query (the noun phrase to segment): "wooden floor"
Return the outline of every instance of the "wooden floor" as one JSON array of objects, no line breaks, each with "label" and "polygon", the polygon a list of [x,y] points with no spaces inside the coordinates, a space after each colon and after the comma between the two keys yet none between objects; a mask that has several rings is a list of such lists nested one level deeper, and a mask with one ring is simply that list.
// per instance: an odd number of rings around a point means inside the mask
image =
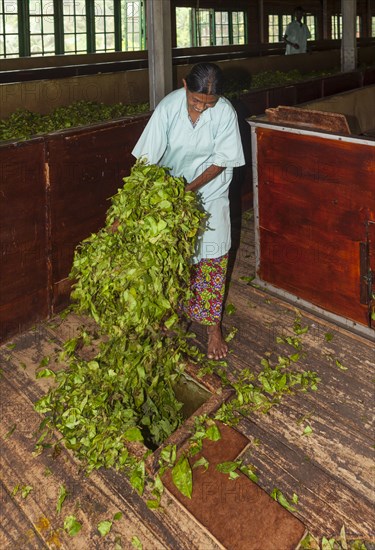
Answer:
[{"label": "wooden floor", "polygon": [[[98,471],[86,477],[72,455],[64,449],[57,455],[46,452],[38,456],[33,453],[40,417],[33,409],[33,404],[48,388],[48,380],[35,378],[35,371],[44,357],[50,356],[52,363],[64,340],[73,336],[82,320],[70,314],[63,322],[59,317],[39,325],[0,347],[1,377],[1,508],[0,548],[15,549],[64,548],[69,549],[133,548],[137,536],[145,549],[212,550],[222,547],[168,493],[162,497],[163,511],[150,511],[146,505],[147,494],[142,499],[133,491],[124,476],[114,471]],[[240,419],[239,430],[258,445],[250,445],[242,458],[257,467],[260,486],[269,493],[277,487],[289,500],[295,492],[299,500],[295,514],[315,536],[337,536],[344,524],[348,538],[360,538],[375,543],[374,486],[374,452],[375,342],[355,335],[313,315],[302,312],[302,324],[310,327],[303,337],[303,367],[317,372],[321,380],[317,391],[288,396],[267,414],[256,413]],[[276,337],[290,335],[297,312],[295,307],[244,282],[240,277],[254,275],[254,241],[251,216],[243,217],[240,243],[230,281],[227,303],[235,305],[235,313],[224,317],[224,328],[227,332],[235,327],[239,330],[231,343],[229,370],[234,377],[244,366],[259,372],[261,359],[286,352],[285,346],[276,342]],[[79,534],[71,538],[62,528],[66,515],[75,515],[83,526]],[[101,537],[96,528],[99,521],[110,520],[121,510],[122,519],[114,522],[109,536]],[[59,489],[63,483],[69,492],[60,515],[56,510]],[[197,338],[204,346],[205,335],[197,329]],[[313,429],[311,435],[302,435],[307,424]],[[324,335],[328,333],[334,337],[328,342]]]}]

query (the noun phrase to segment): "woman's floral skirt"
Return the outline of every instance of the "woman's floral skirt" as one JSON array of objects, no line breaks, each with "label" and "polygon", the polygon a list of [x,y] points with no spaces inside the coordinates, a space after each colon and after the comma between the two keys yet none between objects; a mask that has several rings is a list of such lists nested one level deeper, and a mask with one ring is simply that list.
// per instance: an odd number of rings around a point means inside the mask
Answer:
[{"label": "woman's floral skirt", "polygon": [[185,308],[185,313],[193,320],[205,325],[211,325],[219,323],[221,320],[224,294],[228,261],[228,253],[218,258],[212,259],[203,259],[198,263],[192,266],[190,278],[190,288],[192,292],[192,296],[189,302]]}]

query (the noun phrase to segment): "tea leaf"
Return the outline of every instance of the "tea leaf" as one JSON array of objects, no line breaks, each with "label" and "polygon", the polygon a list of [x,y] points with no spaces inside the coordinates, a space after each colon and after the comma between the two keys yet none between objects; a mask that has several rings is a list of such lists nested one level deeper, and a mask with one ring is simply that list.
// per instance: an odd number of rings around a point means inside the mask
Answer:
[{"label": "tea leaf", "polygon": [[308,436],[310,436],[313,432],[313,430],[310,425],[308,425],[304,428],[303,433],[303,435]]},{"label": "tea leaf", "polygon": [[105,536],[111,531],[112,525],[112,521],[104,520],[100,522],[99,522],[97,526],[97,528],[101,536]]},{"label": "tea leaf", "polygon": [[225,313],[228,315],[233,315],[236,311],[236,309],[234,305],[232,304],[227,304],[225,308]]},{"label": "tea leaf", "polygon": [[283,494],[279,489],[275,488],[274,488],[270,496],[273,498],[289,511],[292,512],[296,511],[296,508],[290,504]]},{"label": "tea leaf", "polygon": [[61,485],[59,489],[59,493],[57,502],[56,506],[56,510],[58,514],[61,512],[62,506],[68,494],[68,493],[64,485]]},{"label": "tea leaf", "polygon": [[82,527],[81,523],[77,521],[76,517],[72,515],[68,516],[66,516],[64,520],[64,528],[70,536],[75,536],[80,531]]},{"label": "tea leaf", "polygon": [[202,456],[201,458],[196,461],[193,465],[193,469],[197,468],[201,466],[204,467],[204,468],[206,472],[209,466],[209,462],[206,458]]},{"label": "tea leaf", "polygon": [[172,477],[173,481],[176,486],[185,497],[191,498],[192,494],[192,471],[188,459],[184,456],[182,456],[175,465],[172,469]]},{"label": "tea leaf", "polygon": [[21,488],[21,495],[23,499],[26,499],[27,497],[33,489],[33,487],[29,485],[27,485],[22,487]]},{"label": "tea leaf", "polygon": [[140,540],[137,536],[133,536],[131,540],[131,542],[132,546],[138,550],[143,550],[143,546]]}]

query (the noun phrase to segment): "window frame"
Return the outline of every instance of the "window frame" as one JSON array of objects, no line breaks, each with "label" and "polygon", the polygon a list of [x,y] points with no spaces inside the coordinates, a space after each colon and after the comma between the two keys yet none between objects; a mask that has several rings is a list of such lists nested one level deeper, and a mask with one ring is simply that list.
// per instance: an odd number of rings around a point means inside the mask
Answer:
[{"label": "window frame", "polygon": [[[176,6],[175,10],[176,30],[176,48],[189,48],[213,46],[220,46],[243,45],[248,43],[247,14],[246,10],[215,8],[197,8],[190,6]],[[186,46],[182,46],[178,45],[177,22],[179,9],[190,9],[190,45]],[[226,13],[228,17],[228,44],[218,44],[218,38],[216,31],[218,26],[216,22],[216,14],[222,14]],[[242,14],[243,18],[243,42],[235,41],[233,19],[233,14]],[[200,20],[200,16],[204,11],[208,16],[208,23],[207,23],[209,30],[208,44],[202,44],[202,36],[200,32],[201,25]],[[238,28],[239,24],[236,24],[236,28]]]},{"label": "window frame", "polygon": [[[0,0],[0,18],[2,18],[2,30],[0,38],[3,44],[3,50],[0,54],[0,59],[65,55],[75,55],[95,53],[107,53],[146,50],[146,31],[145,0],[105,0],[99,5],[104,8],[102,15],[96,15],[95,10],[97,5],[95,0],[71,0],[71,4],[65,3],[61,0],[40,0],[32,6],[32,0],[16,0],[14,4],[16,10],[14,14],[17,18],[13,25],[18,29],[14,32],[8,32],[5,23],[7,13],[5,9],[7,0]],[[126,5],[131,2],[138,5],[139,12],[138,21],[138,28],[134,32],[139,38],[135,46],[130,50],[126,49],[131,40],[129,40],[129,29],[126,25]],[[41,17],[41,32],[30,33],[31,17]],[[17,37],[18,49],[9,53],[7,49],[7,36]],[[53,18],[53,32],[43,32],[43,20],[47,17]],[[41,51],[32,52],[32,36],[40,37]],[[77,31],[77,17],[83,17],[85,21],[85,31]],[[73,17],[73,32],[67,31],[66,24],[66,17]],[[47,51],[45,43],[52,35],[53,51]],[[98,31],[98,25],[96,20],[99,16],[104,18],[103,30]],[[113,17],[113,27],[107,32],[107,19]],[[80,47],[77,40],[84,34],[85,48]],[[66,38],[74,36],[71,49],[67,47]],[[46,7],[52,8],[53,13],[42,15]],[[103,36],[104,47],[99,46],[98,35]],[[83,6],[82,15],[76,11]]]}]

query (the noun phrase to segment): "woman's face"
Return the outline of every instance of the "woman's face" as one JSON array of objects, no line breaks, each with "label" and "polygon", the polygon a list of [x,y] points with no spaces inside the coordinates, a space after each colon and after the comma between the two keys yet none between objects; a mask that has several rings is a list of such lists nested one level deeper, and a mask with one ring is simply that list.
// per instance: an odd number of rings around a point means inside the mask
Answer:
[{"label": "woman's face", "polygon": [[197,112],[201,113],[207,109],[214,107],[219,99],[219,96],[215,95],[211,95],[193,92],[188,89],[185,80],[183,80],[184,85],[186,92],[188,106],[188,110]]}]

